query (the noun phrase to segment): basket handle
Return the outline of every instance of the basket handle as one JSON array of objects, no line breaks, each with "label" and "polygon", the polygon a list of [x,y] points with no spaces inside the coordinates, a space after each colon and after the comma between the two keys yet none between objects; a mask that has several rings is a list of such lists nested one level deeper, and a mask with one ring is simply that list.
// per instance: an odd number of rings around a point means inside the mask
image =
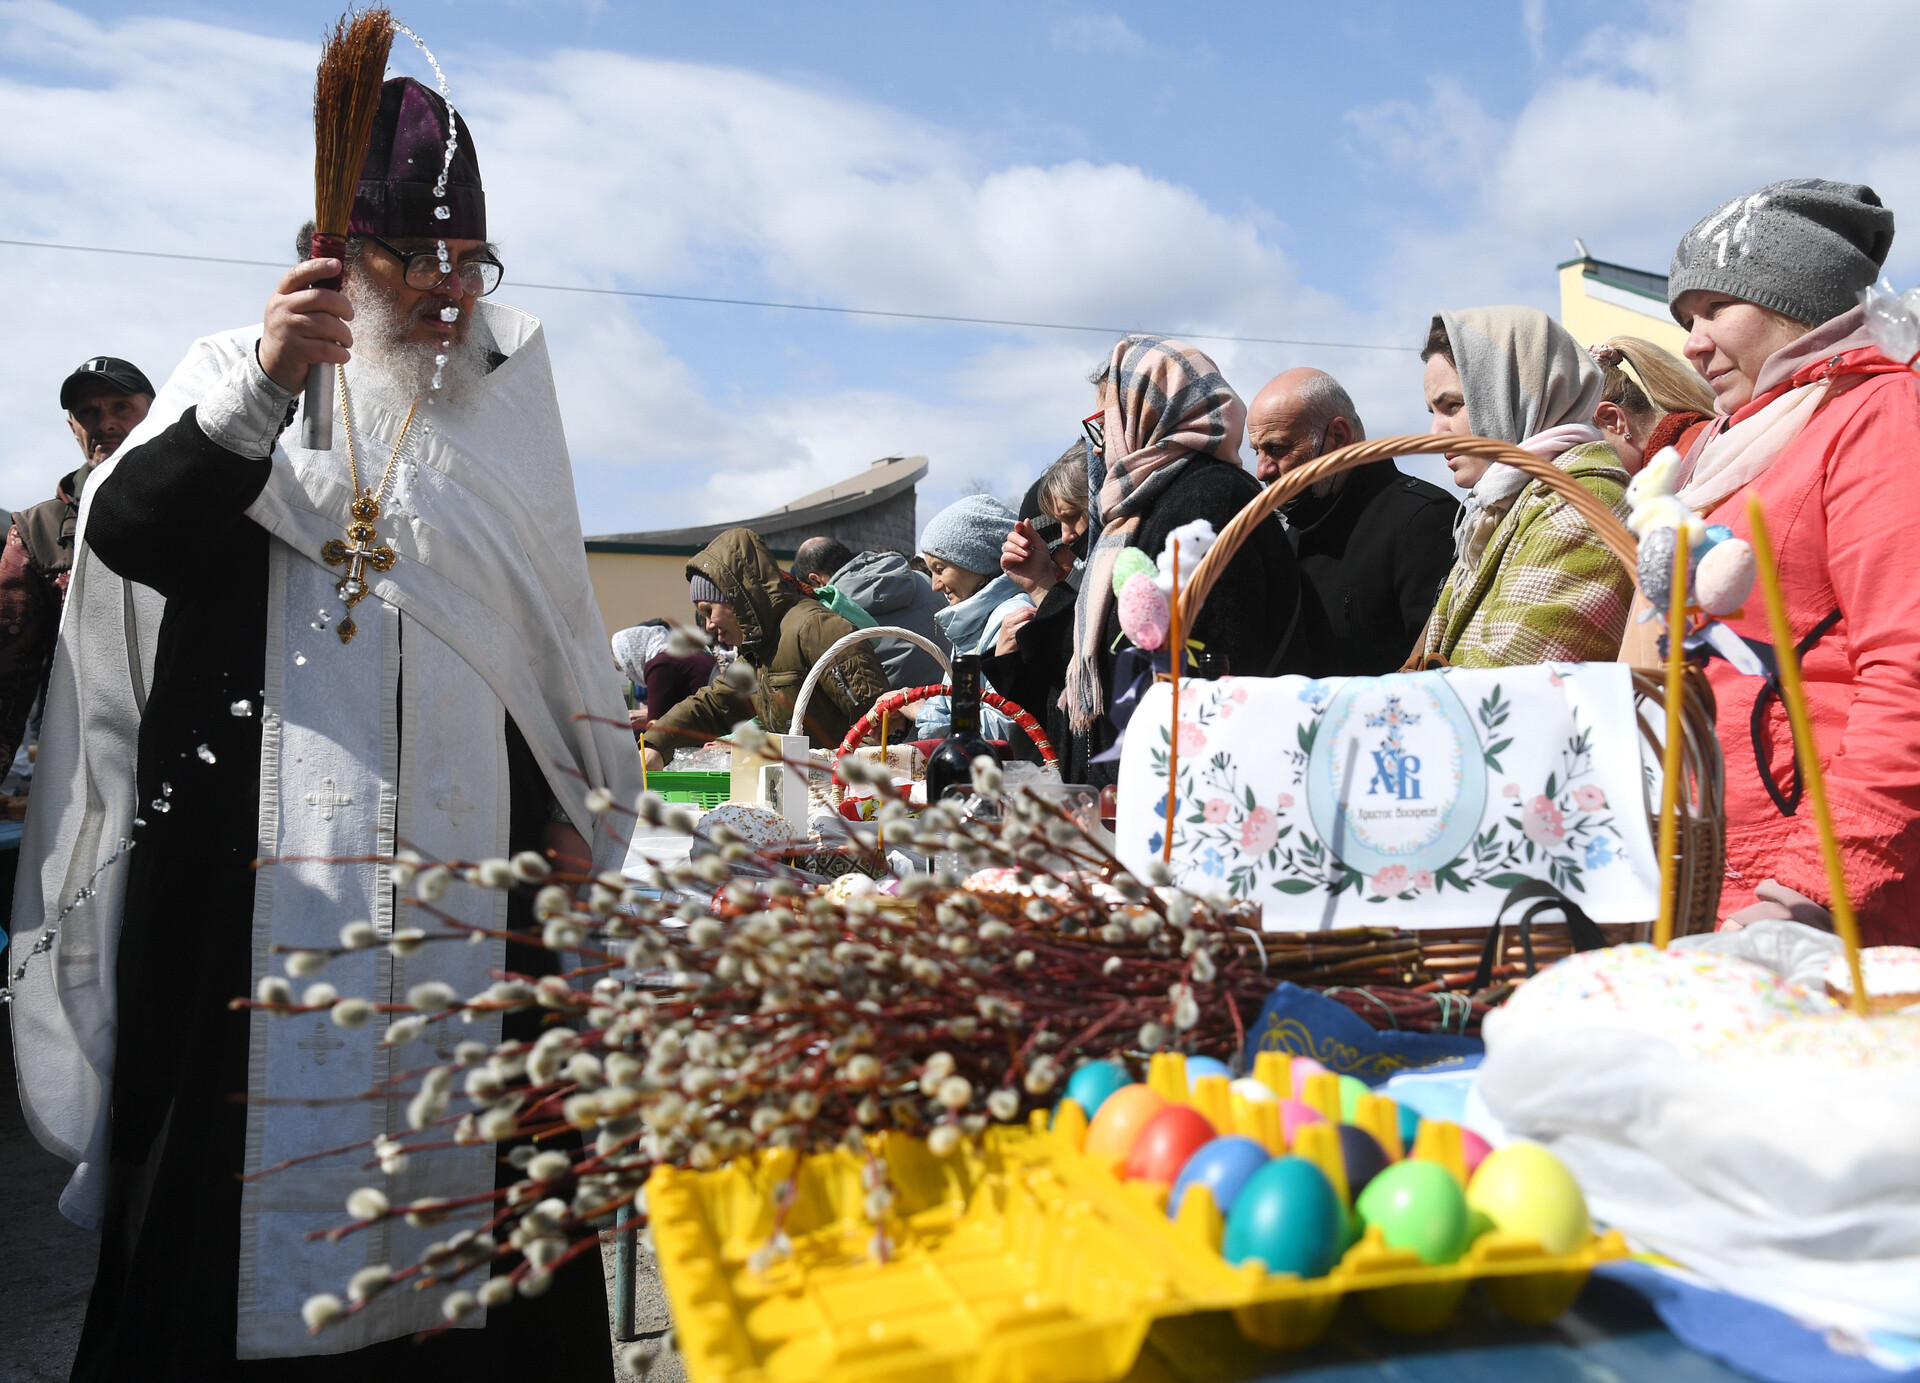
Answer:
[{"label": "basket handle", "polygon": [[[835,764],[856,747],[872,732],[876,717],[899,709],[910,702],[934,696],[950,694],[951,689],[944,685],[930,685],[925,687],[895,690],[880,698],[868,712],[852,726],[834,756]],[[1057,753],[1043,729],[1031,714],[1022,707],[992,691],[982,689],[981,702],[999,708],[1012,719],[1029,738],[1042,755],[1044,763],[1057,768],[1059,762]]]},{"label": "basket handle", "polygon": [[904,639],[931,653],[947,672],[951,674],[951,664],[947,653],[921,634],[902,627],[881,625],[857,629],[838,639],[827,648],[809,671],[796,697],[789,734],[804,734],[803,716],[813,691],[823,673],[843,649],[862,640],[895,637]]},{"label": "basket handle", "polygon": [[1184,593],[1180,594],[1181,624],[1190,629],[1217,578],[1257,526],[1282,505],[1316,483],[1360,466],[1404,455],[1445,453],[1473,455],[1508,464],[1547,484],[1585,518],[1629,573],[1637,573],[1638,553],[1637,540],[1610,508],[1557,465],[1510,443],[1488,438],[1442,434],[1426,434],[1388,437],[1349,444],[1283,474],[1254,498],[1229,522],[1191,576]]}]

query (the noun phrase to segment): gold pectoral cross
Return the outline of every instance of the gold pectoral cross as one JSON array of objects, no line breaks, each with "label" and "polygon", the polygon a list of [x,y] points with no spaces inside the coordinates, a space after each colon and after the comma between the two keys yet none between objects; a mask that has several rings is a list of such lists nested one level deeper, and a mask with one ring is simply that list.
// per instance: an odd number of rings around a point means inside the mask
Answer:
[{"label": "gold pectoral cross", "polygon": [[363,493],[352,501],[350,508],[352,520],[345,529],[346,540],[332,539],[324,544],[320,554],[328,565],[346,567],[345,573],[334,588],[349,611],[336,628],[342,644],[351,642],[358,628],[350,613],[352,608],[369,593],[365,569],[384,573],[394,565],[397,555],[390,545],[376,543],[377,533],[374,524],[381,514],[381,504],[369,493]]}]

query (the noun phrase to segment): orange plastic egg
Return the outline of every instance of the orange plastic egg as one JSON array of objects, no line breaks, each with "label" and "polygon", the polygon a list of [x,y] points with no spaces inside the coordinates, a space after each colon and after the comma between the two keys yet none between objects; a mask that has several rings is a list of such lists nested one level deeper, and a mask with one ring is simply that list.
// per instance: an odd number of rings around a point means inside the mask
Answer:
[{"label": "orange plastic egg", "polygon": [[1134,1083],[1115,1091],[1103,1101],[1089,1126],[1083,1149],[1086,1153],[1125,1158],[1148,1123],[1168,1105],[1166,1099],[1146,1084]]}]

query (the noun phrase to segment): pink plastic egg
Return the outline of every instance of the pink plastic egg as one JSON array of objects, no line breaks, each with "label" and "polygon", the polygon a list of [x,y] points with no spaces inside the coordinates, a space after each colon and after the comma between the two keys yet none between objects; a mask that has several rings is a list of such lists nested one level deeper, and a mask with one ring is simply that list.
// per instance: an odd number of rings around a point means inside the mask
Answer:
[{"label": "pink plastic egg", "polygon": [[1283,1135],[1289,1147],[1295,1140],[1298,1129],[1308,1124],[1326,1122],[1320,1111],[1296,1098],[1281,1102],[1280,1111]]},{"label": "pink plastic egg", "polygon": [[1143,573],[1137,573],[1128,579],[1119,596],[1118,615],[1122,631],[1138,647],[1150,650],[1157,649],[1165,643],[1169,632],[1171,617],[1168,598],[1152,578]]},{"label": "pink plastic egg", "polygon": [[1461,1149],[1467,1175],[1470,1179],[1492,1150],[1490,1145],[1479,1135],[1462,1126],[1460,1130]]},{"label": "pink plastic egg", "polygon": [[1308,1078],[1313,1075],[1324,1073],[1326,1069],[1323,1064],[1309,1057],[1293,1057],[1290,1062],[1289,1070],[1293,1094],[1296,1100],[1303,1097]]}]

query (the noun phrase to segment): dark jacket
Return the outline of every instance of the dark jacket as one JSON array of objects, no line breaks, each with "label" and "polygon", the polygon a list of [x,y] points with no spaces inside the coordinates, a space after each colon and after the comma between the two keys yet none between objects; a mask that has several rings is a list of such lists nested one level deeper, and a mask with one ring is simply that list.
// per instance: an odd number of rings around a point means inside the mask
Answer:
[{"label": "dark jacket", "polygon": [[[905,555],[888,551],[863,552],[831,576],[831,586],[866,611],[878,624],[904,627],[922,635],[944,650],[950,647],[933,618],[946,602],[933,590],[928,578],[912,569]],[[897,689],[939,684],[945,672],[937,659],[920,647],[902,638],[884,638],[872,643],[891,687]]]},{"label": "dark jacket", "polygon": [[[1264,522],[1255,529],[1222,573],[1186,636],[1204,646],[1189,665],[1189,676],[1263,676],[1292,670],[1287,638],[1302,591],[1295,560],[1280,524]],[[1073,649],[1074,593],[1063,582],[1050,590],[1033,617],[1017,634],[1018,652],[983,660],[983,672],[995,687],[1033,713],[1051,730],[1064,721],[1042,711],[1057,706]],[[1173,529],[1203,517],[1219,532],[1262,489],[1254,477],[1237,465],[1197,455],[1171,483],[1132,535],[1131,545],[1157,559]],[[1081,762],[1080,752],[1091,758],[1111,746],[1117,733],[1103,715],[1079,747],[1056,739],[1065,780],[1100,785],[1117,780],[1117,765]],[[1100,643],[1100,673],[1107,700],[1113,694],[1114,646],[1119,637],[1118,601],[1111,601]]]},{"label": "dark jacket", "polygon": [[1455,560],[1453,525],[1460,506],[1439,487],[1400,472],[1390,459],[1347,472],[1344,484],[1325,500],[1302,495],[1286,508],[1287,529],[1294,544],[1304,588],[1301,624],[1291,646],[1288,670],[1312,676],[1381,675],[1400,669],[1417,644],[1437,594]]},{"label": "dark jacket", "polygon": [[0,775],[19,747],[30,711],[43,686],[55,649],[65,591],[70,579],[79,500],[95,463],[90,462],[61,479],[54,498],[14,513],[0,556]]},{"label": "dark jacket", "polygon": [[[703,574],[726,594],[742,632],[741,658],[756,672],[757,684],[751,697],[740,695],[719,679],[682,701],[647,730],[643,742],[670,760],[676,748],[693,747],[729,733],[736,722],[754,716],[769,732],[786,733],[792,718],[795,698],[805,677],[831,644],[854,630],[854,625],[800,592],[796,584],[781,571],[764,542],[751,529],[737,528],[724,532],[688,563],[688,575]],[[817,684],[808,703],[805,727],[813,747],[836,748],[852,725],[889,689],[879,661],[868,641],[844,648]]]}]

